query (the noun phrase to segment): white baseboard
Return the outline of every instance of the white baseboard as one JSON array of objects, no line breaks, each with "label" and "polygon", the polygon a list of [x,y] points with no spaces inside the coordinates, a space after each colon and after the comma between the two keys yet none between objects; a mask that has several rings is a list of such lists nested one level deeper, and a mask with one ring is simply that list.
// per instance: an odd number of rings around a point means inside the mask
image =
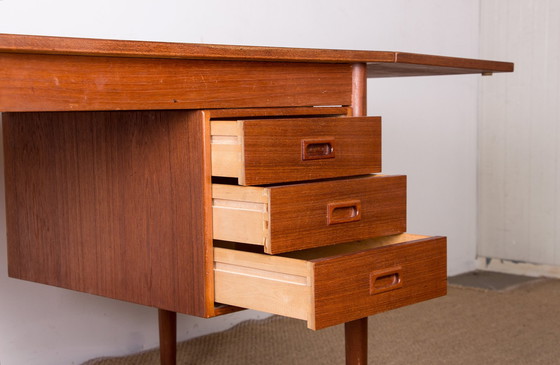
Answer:
[{"label": "white baseboard", "polygon": [[478,270],[482,270],[500,272],[504,273],[529,276],[534,277],[543,277],[560,278],[560,266],[537,264],[502,259],[482,257],[478,257],[476,261],[476,266]]}]

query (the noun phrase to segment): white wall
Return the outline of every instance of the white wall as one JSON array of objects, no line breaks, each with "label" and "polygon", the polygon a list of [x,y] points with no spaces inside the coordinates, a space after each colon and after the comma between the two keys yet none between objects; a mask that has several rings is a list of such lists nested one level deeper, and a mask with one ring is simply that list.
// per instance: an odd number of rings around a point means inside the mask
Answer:
[{"label": "white wall", "polygon": [[[507,59],[515,62],[515,73],[506,75],[498,75],[482,81],[479,138],[480,150],[479,189],[479,211],[480,227],[478,248],[480,256],[549,265],[560,266],[560,50],[560,2],[536,0],[487,0],[481,2],[481,56]],[[552,272],[552,267],[545,270]]]},{"label": "white wall", "polygon": [[[167,0],[154,1],[138,0],[134,2],[99,0],[95,2],[60,0],[0,0],[0,33],[10,33],[147,40],[350,49],[394,50],[471,57],[478,57],[479,0],[384,1],[380,0],[313,1],[287,0],[274,2],[213,0],[194,2]],[[477,95],[478,76],[431,77],[373,80],[369,82],[369,115],[383,115],[384,172],[407,174],[409,178],[409,232],[446,235],[449,239],[449,271],[453,274],[473,268],[475,255],[475,187]],[[148,308],[7,278],[4,216],[0,216],[0,365],[41,364],[75,364],[94,356],[122,354],[157,346],[156,310]],[[185,339],[220,328],[255,314],[251,312],[209,320],[180,316],[179,339]]]}]

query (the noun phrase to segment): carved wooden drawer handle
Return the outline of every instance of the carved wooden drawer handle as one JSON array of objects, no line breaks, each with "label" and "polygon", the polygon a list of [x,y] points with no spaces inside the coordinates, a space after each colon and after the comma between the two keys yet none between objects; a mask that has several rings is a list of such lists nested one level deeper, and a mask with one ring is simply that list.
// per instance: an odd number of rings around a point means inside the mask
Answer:
[{"label": "carved wooden drawer handle", "polygon": [[359,221],[361,218],[361,200],[352,200],[350,201],[346,201],[330,203],[327,206],[327,223],[328,225],[344,223]]},{"label": "carved wooden drawer handle", "polygon": [[309,139],[305,139],[301,141],[302,147],[302,160],[330,159],[335,158],[335,137],[323,137],[325,138]]},{"label": "carved wooden drawer handle", "polygon": [[401,288],[403,285],[401,272],[402,268],[401,266],[397,266],[391,268],[375,271],[370,274],[370,294],[373,295],[378,294],[389,291],[395,290]]}]

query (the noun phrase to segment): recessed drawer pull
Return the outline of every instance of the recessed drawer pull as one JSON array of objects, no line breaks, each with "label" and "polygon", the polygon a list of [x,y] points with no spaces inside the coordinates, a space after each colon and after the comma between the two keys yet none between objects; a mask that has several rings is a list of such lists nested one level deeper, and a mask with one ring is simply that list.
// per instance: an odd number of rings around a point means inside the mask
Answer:
[{"label": "recessed drawer pull", "polygon": [[361,219],[361,200],[350,200],[352,201],[347,201],[331,203],[327,204],[327,223],[328,225],[344,223],[358,221]]},{"label": "recessed drawer pull", "polygon": [[335,158],[335,137],[326,137],[319,139],[306,139],[302,140],[302,160],[330,159]]},{"label": "recessed drawer pull", "polygon": [[373,295],[401,288],[403,285],[401,274],[402,266],[392,267],[392,268],[375,271],[370,274],[370,294]]}]

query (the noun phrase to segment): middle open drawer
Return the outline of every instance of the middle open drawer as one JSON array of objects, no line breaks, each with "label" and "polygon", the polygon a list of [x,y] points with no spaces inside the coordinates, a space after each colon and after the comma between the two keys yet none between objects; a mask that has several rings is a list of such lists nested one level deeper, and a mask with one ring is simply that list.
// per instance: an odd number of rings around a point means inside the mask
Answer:
[{"label": "middle open drawer", "polygon": [[248,187],[216,184],[212,184],[213,210],[213,239],[220,240],[261,245],[266,253],[274,254],[400,233],[406,232],[406,176],[370,175],[363,177],[264,187]]}]

